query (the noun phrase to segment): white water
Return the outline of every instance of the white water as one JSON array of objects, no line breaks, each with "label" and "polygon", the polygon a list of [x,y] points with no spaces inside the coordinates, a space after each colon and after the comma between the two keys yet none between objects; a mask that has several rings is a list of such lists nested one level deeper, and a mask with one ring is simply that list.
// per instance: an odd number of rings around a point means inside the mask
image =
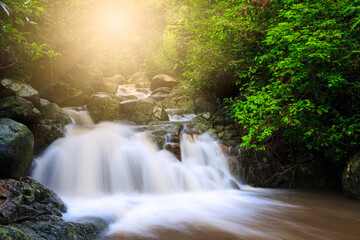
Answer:
[{"label": "white water", "polygon": [[137,88],[136,88],[135,84],[128,84],[124,85],[119,85],[117,91],[116,95],[119,96],[134,96],[138,99],[144,99],[148,97],[151,93],[150,89],[142,88],[141,89]]},{"label": "white water", "polygon": [[[95,126],[82,118],[86,116],[73,116],[75,125],[68,126],[66,137],[58,140],[50,146],[40,158],[36,159],[37,165],[32,176],[59,193],[68,205],[68,211],[63,218],[70,221],[92,221],[96,216],[110,224],[104,239],[198,239],[215,240],[219,239],[288,240],[317,239],[327,240],[331,239],[354,240],[360,235],[359,224],[360,205],[345,199],[337,199],[332,196],[274,190],[255,189],[238,184],[241,190],[231,189],[237,184],[230,175],[227,165],[227,161],[221,150],[208,134],[197,136],[184,135],[181,139],[182,155],[181,163],[169,152],[157,149],[146,133],[134,132],[131,127],[112,123],[101,123]],[[88,125],[79,125],[80,121]]]},{"label": "white water", "polygon": [[[181,137],[182,157],[181,162],[167,150],[159,150],[146,132],[135,132],[131,127],[115,123],[105,122],[95,125],[85,120],[88,116],[77,115],[72,117],[75,124],[66,128],[66,137],[56,140],[36,161],[37,165],[33,172],[33,177],[54,190],[64,198],[70,207],[64,218],[74,220],[92,216],[98,216],[112,223],[108,234],[126,234],[133,233],[150,236],[153,228],[158,227],[181,230],[187,224],[211,225],[215,228],[225,229],[231,232],[237,231],[232,219],[236,208],[234,203],[243,198],[235,190],[231,190],[234,185],[241,186],[231,177],[228,167],[227,160],[218,145],[208,134],[196,135],[192,136],[185,134]],[[72,115],[76,113],[71,110],[66,110]],[[79,122],[89,124],[80,126]]]},{"label": "white water", "polygon": [[195,115],[197,114],[187,114],[183,112],[182,113],[182,109],[166,109],[166,111],[169,117],[169,120],[173,122],[186,122],[190,121],[197,116]]}]

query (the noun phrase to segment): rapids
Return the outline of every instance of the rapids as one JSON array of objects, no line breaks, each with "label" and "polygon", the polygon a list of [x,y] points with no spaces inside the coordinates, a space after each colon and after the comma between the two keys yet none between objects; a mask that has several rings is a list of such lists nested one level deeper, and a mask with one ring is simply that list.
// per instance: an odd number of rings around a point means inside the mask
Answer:
[{"label": "rapids", "polygon": [[328,239],[356,240],[360,235],[360,205],[356,202],[326,193],[260,189],[253,188],[241,184],[231,176],[226,158],[217,143],[208,134],[196,135],[181,134],[181,161],[164,149],[160,149],[151,141],[148,132],[138,132],[130,126],[107,122],[92,124],[85,112],[73,112],[68,109],[74,123],[66,128],[66,137],[56,140],[36,161],[36,166],[33,172],[33,177],[59,193],[69,207],[64,219],[71,221],[93,221],[99,219],[109,224],[109,230],[104,234],[103,239],[239,239],[272,240]]}]

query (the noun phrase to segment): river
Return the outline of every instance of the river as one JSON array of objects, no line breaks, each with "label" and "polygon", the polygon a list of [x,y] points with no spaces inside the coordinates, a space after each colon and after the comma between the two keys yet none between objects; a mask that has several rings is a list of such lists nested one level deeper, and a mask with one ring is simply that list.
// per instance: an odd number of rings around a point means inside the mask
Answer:
[{"label": "river", "polygon": [[65,219],[71,221],[105,221],[110,227],[103,237],[108,240],[114,239],[239,239],[270,240],[274,239],[295,240],[305,239],[342,240],[354,240],[360,238],[360,202],[344,198],[341,193],[331,190],[284,190],[253,188],[242,184],[231,176],[226,158],[217,143],[207,134],[190,136],[184,133],[181,138],[182,158],[180,162],[175,156],[163,149],[159,149],[150,139],[148,133],[135,131],[132,127],[115,123],[101,123],[96,125],[84,120],[85,125],[74,125],[68,126],[66,137],[56,140],[36,161],[37,165],[32,176],[61,195],[68,207]]}]

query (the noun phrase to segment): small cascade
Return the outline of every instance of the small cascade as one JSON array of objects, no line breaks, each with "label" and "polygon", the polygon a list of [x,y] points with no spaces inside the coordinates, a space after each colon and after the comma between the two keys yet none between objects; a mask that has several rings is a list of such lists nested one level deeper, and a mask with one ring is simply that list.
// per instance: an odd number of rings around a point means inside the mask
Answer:
[{"label": "small cascade", "polygon": [[[147,133],[139,133],[126,126],[115,123],[106,122],[95,125],[75,125],[67,128],[66,137],[58,140],[48,148],[42,156],[36,160],[37,166],[32,175],[41,182],[65,196],[72,196],[93,197],[101,195],[120,193],[142,193],[161,194],[175,192],[216,190],[231,188],[233,180],[230,175],[226,159],[218,145],[214,142],[208,134],[199,135],[195,137],[186,134],[182,137],[181,144],[182,153],[181,162],[166,150],[158,150],[155,144],[150,139]],[[74,119],[83,117],[80,112],[78,116],[74,112],[67,110],[72,114]],[[75,123],[86,122],[87,117],[82,121],[76,120]]]},{"label": "small cascade", "polygon": [[137,88],[135,84],[127,84],[125,85],[119,85],[117,91],[116,95],[118,96],[133,97],[137,99],[144,99],[150,96],[151,92],[149,88]]},{"label": "small cascade", "polygon": [[[160,149],[151,141],[148,132],[137,132],[131,127],[114,123],[105,122],[94,125],[85,111],[78,112],[71,109],[64,109],[72,118],[73,124],[67,127],[66,136],[56,141],[36,160],[37,164],[33,173],[34,178],[55,190],[66,202],[68,209],[63,218],[69,221],[101,221],[110,225],[102,240],[115,240],[192,239],[196,240],[241,239],[272,240],[333,239],[354,240],[359,234],[357,217],[360,207],[349,200],[344,205],[344,200],[331,200],[333,196],[319,198],[318,191],[305,195],[301,192],[291,192],[284,190],[256,189],[242,185],[230,176],[227,160],[220,147],[207,133],[203,134],[185,125],[180,136],[181,152],[181,161],[164,149]],[[166,144],[173,144],[179,141],[178,137],[168,135],[165,140]]]},{"label": "small cascade", "polygon": [[197,116],[195,115],[197,114],[192,114],[184,113],[182,109],[166,109],[166,111],[169,117],[169,120],[172,122],[186,122],[190,121]]},{"label": "small cascade", "polygon": [[63,111],[69,116],[71,120],[73,125],[92,125],[95,123],[89,115],[88,112],[84,110],[78,111],[74,109],[70,108],[63,108]]}]

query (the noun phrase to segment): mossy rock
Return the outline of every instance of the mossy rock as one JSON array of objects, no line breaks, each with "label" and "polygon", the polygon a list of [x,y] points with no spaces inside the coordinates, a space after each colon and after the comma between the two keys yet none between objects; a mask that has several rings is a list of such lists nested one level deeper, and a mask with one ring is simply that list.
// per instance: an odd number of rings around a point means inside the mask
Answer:
[{"label": "mossy rock", "polygon": [[21,123],[29,125],[29,124],[33,124],[36,121],[41,117],[41,114],[39,110],[29,101],[17,96],[10,96],[12,97],[1,98],[0,101],[0,118],[9,118]]},{"label": "mossy rock", "polygon": [[50,101],[51,102],[55,103],[62,107],[71,106],[79,106],[84,105],[87,101],[88,100],[87,96],[82,93],[83,92],[73,87],[68,83],[64,82],[57,81],[53,82],[52,82],[40,90],[40,96]]},{"label": "mossy rock", "polygon": [[71,123],[71,121],[69,117],[57,104],[53,103],[47,103],[41,108],[42,114],[41,119],[31,126],[31,130],[33,133],[35,138],[34,147],[34,152],[36,153],[50,144],[57,139],[64,136],[64,130],[65,126]]},{"label": "mossy rock", "polygon": [[346,196],[360,200],[360,152],[359,152],[353,156],[348,163],[345,169],[344,170],[342,178],[342,186],[343,190],[346,195]]},{"label": "mossy rock", "polygon": [[95,122],[106,121],[111,121],[118,120],[120,112],[120,102],[124,100],[112,94],[105,93],[103,92],[92,94],[87,104],[87,108],[90,114],[90,115]]},{"label": "mossy rock", "polygon": [[23,176],[29,169],[32,163],[34,142],[34,137],[31,131],[24,125],[13,120],[6,118],[2,118],[0,121],[0,178],[6,178]]},{"label": "mossy rock", "polygon": [[132,122],[139,125],[143,125],[147,124],[152,121],[168,121],[169,119],[167,114],[164,109],[162,105],[157,103],[154,99],[148,98],[144,99],[139,99],[130,101],[122,102],[119,106],[120,110],[120,114],[118,118],[119,120],[123,120]]},{"label": "mossy rock", "polygon": [[0,83],[2,86],[2,88],[6,88],[7,89],[7,93],[10,91],[14,93],[14,95],[15,95],[29,101],[36,107],[40,107],[40,99],[38,91],[33,88],[28,84],[21,81],[10,79],[1,79]]}]

